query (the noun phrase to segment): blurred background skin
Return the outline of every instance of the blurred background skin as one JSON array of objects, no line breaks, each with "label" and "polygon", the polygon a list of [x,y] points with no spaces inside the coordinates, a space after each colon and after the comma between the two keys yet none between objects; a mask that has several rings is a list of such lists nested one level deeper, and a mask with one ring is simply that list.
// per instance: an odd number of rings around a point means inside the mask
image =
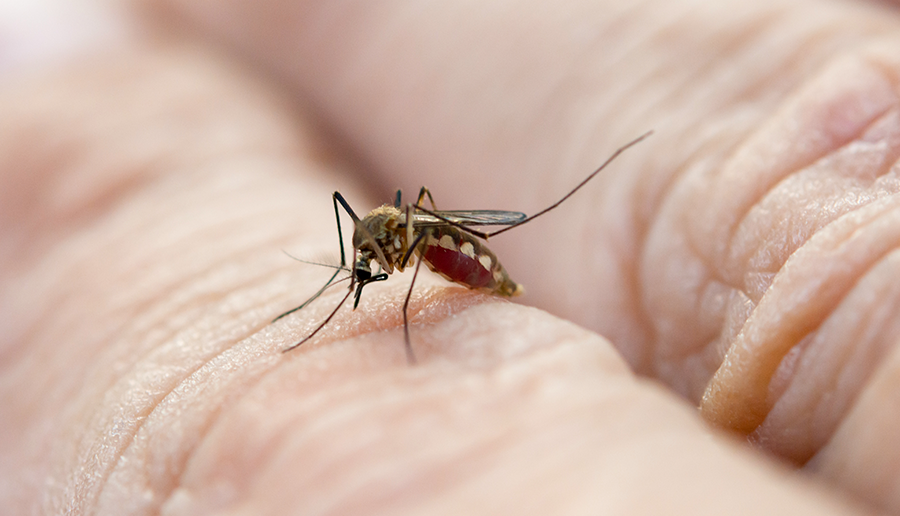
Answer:
[{"label": "blurred background skin", "polygon": [[[0,2],[0,468],[0,504],[11,514],[321,514],[377,513],[472,514],[857,514],[869,511],[900,512],[897,373],[900,215],[896,166],[900,145],[900,19],[895,4],[842,1],[736,2],[503,2],[122,1],[20,2]],[[650,129],[656,131],[555,212],[489,243],[528,295],[512,304],[420,273],[410,305],[412,339],[420,364],[410,368],[403,357],[401,307],[412,274],[368,287],[358,310],[346,309],[312,341],[287,356],[280,351],[310,333],[343,295],[341,286],[276,325],[270,319],[304,301],[330,273],[283,255],[333,262],[337,254],[331,193],[339,189],[359,214],[427,184],[442,209],[506,209],[534,213],[558,199],[620,146]]]}]

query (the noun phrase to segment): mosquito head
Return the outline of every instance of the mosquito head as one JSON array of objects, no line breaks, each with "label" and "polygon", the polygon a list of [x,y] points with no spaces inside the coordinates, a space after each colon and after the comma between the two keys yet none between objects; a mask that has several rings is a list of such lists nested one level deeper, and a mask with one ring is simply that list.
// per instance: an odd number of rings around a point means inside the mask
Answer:
[{"label": "mosquito head", "polygon": [[[354,302],[354,309],[358,305],[363,287],[369,283],[386,280],[389,274],[394,271],[394,266],[399,260],[398,255],[402,250],[399,233],[400,217],[401,213],[398,209],[388,206],[383,206],[374,210],[360,220],[355,220],[355,228],[352,241],[356,257],[353,269],[353,277],[356,284],[356,290]],[[380,267],[379,273],[373,276],[370,265],[374,260]]]},{"label": "mosquito head", "polygon": [[361,270],[371,272],[368,268],[368,264],[372,261],[376,261],[381,268],[389,273],[393,272],[396,260],[395,256],[402,246],[399,227],[401,222],[401,212],[397,209],[390,206],[384,206],[374,209],[362,219],[356,222],[352,241],[354,249],[359,253],[359,257],[354,268],[357,276]]},{"label": "mosquito head", "polygon": [[361,256],[357,261],[354,267],[354,276],[356,284],[356,292],[354,298],[354,309],[358,306],[363,288],[367,284],[379,281],[385,281],[388,277],[388,273],[382,272],[373,276],[369,264],[371,259],[366,259]]},{"label": "mosquito head", "polygon": [[359,259],[355,263],[353,272],[357,283],[362,284],[366,283],[372,276],[370,265],[370,259],[365,257],[361,252]]}]

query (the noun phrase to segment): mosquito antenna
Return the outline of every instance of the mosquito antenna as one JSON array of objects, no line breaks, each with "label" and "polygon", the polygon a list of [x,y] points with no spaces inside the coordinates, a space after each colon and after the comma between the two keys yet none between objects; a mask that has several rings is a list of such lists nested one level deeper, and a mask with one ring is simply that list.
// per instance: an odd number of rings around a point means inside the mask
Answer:
[{"label": "mosquito antenna", "polygon": [[352,270],[345,266],[316,262],[305,260],[295,256],[286,251],[282,249],[282,252],[290,258],[297,261],[304,263],[318,266],[323,267],[342,270],[350,272]]},{"label": "mosquito antenna", "polygon": [[567,194],[555,203],[539,212],[505,228],[486,234],[485,238],[497,235],[526,223],[554,209],[574,194],[605,168],[623,152],[650,136],[653,132],[652,130],[647,132],[616,150],[609,158]]},{"label": "mosquito antenna", "polygon": [[327,325],[341,307],[353,292],[353,289],[348,289],[348,291],[339,303],[327,318],[310,334],[296,344],[281,351],[285,353],[289,352],[303,344],[319,332],[323,327]]},{"label": "mosquito antenna", "polygon": [[327,289],[339,283],[352,278],[351,276],[338,280],[334,280],[341,271],[339,268],[332,276],[324,286],[319,289],[319,290],[303,303],[299,306],[281,314],[271,321],[273,323],[284,317],[304,308],[320,296]]}]

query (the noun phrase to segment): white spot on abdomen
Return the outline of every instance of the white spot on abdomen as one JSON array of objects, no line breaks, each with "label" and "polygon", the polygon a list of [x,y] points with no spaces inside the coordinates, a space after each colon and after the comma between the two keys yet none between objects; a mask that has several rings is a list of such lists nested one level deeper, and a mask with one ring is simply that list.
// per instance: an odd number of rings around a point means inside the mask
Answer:
[{"label": "white spot on abdomen", "polygon": [[453,238],[449,235],[443,235],[439,241],[439,245],[445,249],[454,250],[456,249],[455,244]]}]

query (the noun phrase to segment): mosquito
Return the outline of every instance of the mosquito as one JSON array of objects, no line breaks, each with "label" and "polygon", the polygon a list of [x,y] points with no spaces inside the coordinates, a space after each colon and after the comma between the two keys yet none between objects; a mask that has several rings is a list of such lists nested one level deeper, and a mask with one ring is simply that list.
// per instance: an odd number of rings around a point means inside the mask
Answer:
[{"label": "mosquito", "polygon": [[[332,195],[340,249],[340,264],[326,284],[301,305],[276,317],[273,322],[306,307],[330,287],[349,279],[348,291],[330,314],[308,336],[282,351],[287,353],[307,342],[328,324],[350,296],[354,294],[353,309],[358,307],[363,289],[366,285],[386,280],[395,270],[401,271],[415,263],[413,277],[403,305],[404,338],[407,361],[411,364],[416,363],[409,333],[408,306],[420,266],[423,262],[434,272],[450,281],[472,289],[504,297],[515,297],[524,293],[524,287],[512,280],[493,252],[483,243],[490,238],[522,225],[556,208],[584,186],[622,153],[651,135],[651,130],[619,148],[601,165],[558,201],[531,216],[519,212],[495,210],[462,210],[438,211],[428,187],[422,187],[415,203],[401,205],[401,190],[397,191],[394,204],[378,207],[360,219],[338,191]],[[354,264],[352,269],[347,266],[341,226],[339,204],[352,219],[354,226],[352,241]],[[487,232],[475,229],[482,226],[505,226],[500,229]],[[379,271],[373,275],[371,267],[372,261],[378,265]],[[349,273],[345,278],[337,279],[342,272]],[[427,198],[431,210],[422,205]]]}]

